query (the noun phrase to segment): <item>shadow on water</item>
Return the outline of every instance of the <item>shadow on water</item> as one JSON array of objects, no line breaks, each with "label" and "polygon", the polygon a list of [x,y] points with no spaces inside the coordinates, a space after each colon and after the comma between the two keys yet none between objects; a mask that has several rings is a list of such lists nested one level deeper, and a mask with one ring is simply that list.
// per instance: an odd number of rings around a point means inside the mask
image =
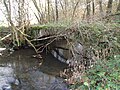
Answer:
[{"label": "shadow on water", "polygon": [[[63,79],[58,77],[61,70],[62,71],[65,67],[66,69],[67,65],[57,60],[50,54],[43,53],[42,56],[43,56],[43,60],[41,59],[32,58],[32,55],[35,54],[34,50],[28,49],[20,49],[22,50],[15,51],[12,55],[8,56],[0,56],[0,90],[2,90],[3,86],[8,85],[9,85],[12,87],[12,90],[69,90],[67,88],[67,86],[64,82]],[[42,65],[40,65],[41,61],[43,61]],[[6,90],[11,90],[11,89],[3,89]]]}]

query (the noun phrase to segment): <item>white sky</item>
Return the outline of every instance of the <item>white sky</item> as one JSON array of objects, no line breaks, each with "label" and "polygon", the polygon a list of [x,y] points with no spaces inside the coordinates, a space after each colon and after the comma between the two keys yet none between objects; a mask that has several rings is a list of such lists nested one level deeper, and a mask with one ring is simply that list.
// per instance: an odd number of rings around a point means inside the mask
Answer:
[{"label": "white sky", "polygon": [[[36,8],[34,6],[33,2],[32,2],[32,0],[24,0],[27,1],[29,3],[29,5],[26,5],[26,7],[29,9],[29,12],[30,13],[29,16],[30,16],[31,24],[37,23],[37,21],[33,12],[37,12]],[[5,13],[5,8],[4,8],[4,5],[0,4],[0,26],[4,25],[3,26],[6,26],[7,25],[7,21],[5,17],[5,14],[4,13]],[[45,0],[40,0],[41,4],[43,4],[43,7],[45,5]],[[12,3],[13,6],[17,10],[17,7],[16,7],[15,3]],[[12,13],[13,14],[12,16],[14,16],[14,15],[18,15],[14,12],[14,9],[12,11],[15,13]],[[14,22],[15,20],[13,19]],[[38,0],[37,0],[38,1]],[[38,3],[39,4],[39,3]],[[14,17],[13,17],[14,18]]]},{"label": "white sky", "polygon": [[0,4],[0,25],[5,25],[5,23],[7,23],[4,13],[4,9],[2,4]]}]

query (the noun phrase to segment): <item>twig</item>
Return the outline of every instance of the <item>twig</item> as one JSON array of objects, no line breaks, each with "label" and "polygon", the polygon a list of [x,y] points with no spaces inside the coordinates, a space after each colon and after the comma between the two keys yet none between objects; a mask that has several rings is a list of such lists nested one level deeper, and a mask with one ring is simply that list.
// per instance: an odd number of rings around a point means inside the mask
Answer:
[{"label": "twig", "polygon": [[11,36],[11,34],[9,34],[4,37],[0,39],[0,41],[2,41],[7,38]]},{"label": "twig", "polygon": [[25,37],[24,37],[27,41],[34,49],[36,52],[37,54],[37,49],[35,47],[31,42],[30,40],[29,40]]},{"label": "twig", "polygon": [[48,39],[53,38],[64,36],[66,35],[64,34],[65,35],[62,34],[58,35],[50,36],[43,38],[30,40],[31,41],[39,41]]}]

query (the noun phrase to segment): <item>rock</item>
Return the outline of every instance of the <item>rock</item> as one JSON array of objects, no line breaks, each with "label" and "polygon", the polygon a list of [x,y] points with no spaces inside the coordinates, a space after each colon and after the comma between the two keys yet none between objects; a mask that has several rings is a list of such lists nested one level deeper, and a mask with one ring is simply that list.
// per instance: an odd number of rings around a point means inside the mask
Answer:
[{"label": "rock", "polygon": [[17,78],[14,83],[15,85],[19,85],[20,83],[20,82]]},{"label": "rock", "polygon": [[5,50],[7,49],[5,48],[0,48],[0,52],[4,51]]},{"label": "rock", "polygon": [[0,53],[0,56],[2,56],[2,53]]},{"label": "rock", "polygon": [[2,86],[2,90],[12,90],[11,85],[10,84],[6,84]]},{"label": "rock", "polygon": [[2,53],[1,52],[7,49],[5,48],[0,48],[0,56],[2,56]]},{"label": "rock", "polygon": [[48,89],[49,90],[68,90],[68,89],[65,84],[65,83],[60,82],[56,81],[52,83]]},{"label": "rock", "polygon": [[7,77],[7,83],[18,85],[19,85],[20,81],[19,83],[19,80],[14,77]]},{"label": "rock", "polygon": [[8,67],[0,67],[0,90],[13,90],[11,88],[11,84],[19,85],[19,83],[18,78],[17,80],[14,74],[14,70],[12,68]]},{"label": "rock", "polygon": [[83,55],[83,48],[82,44],[81,44],[77,42],[78,43],[75,43],[74,47],[75,53],[80,54],[78,55]]},{"label": "rock", "polygon": [[52,50],[51,52],[54,57],[60,61],[66,63],[66,59],[67,60],[64,56],[63,51],[62,49],[58,49],[56,50]]}]

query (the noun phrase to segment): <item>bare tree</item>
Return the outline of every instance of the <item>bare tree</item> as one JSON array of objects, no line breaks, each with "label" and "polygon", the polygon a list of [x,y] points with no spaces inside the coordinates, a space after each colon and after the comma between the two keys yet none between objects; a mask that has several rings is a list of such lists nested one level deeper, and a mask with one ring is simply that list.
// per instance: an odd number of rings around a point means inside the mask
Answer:
[{"label": "bare tree", "polygon": [[78,0],[75,5],[74,10],[73,8],[72,19],[73,20],[75,13],[75,12],[80,1],[81,0]]},{"label": "bare tree", "polygon": [[58,21],[58,16],[59,18],[58,13],[58,0],[55,0],[55,4],[56,16],[56,21]]},{"label": "bare tree", "polygon": [[47,5],[48,11],[47,9],[48,13],[47,12],[48,16],[47,14],[48,19],[48,22],[50,22],[50,0],[47,0]]},{"label": "bare tree", "polygon": [[95,13],[95,2],[96,1],[92,0],[92,10],[93,16]]},{"label": "bare tree", "polygon": [[119,3],[117,7],[117,12],[120,11],[120,0],[119,1]]},{"label": "bare tree", "polygon": [[24,24],[25,18],[25,13],[24,9],[25,11],[24,7],[25,1],[23,0],[19,0],[17,1],[18,3],[18,26],[22,26],[20,25]]},{"label": "bare tree", "polygon": [[102,1],[103,0],[99,0],[99,11],[102,18],[103,12]]},{"label": "bare tree", "polygon": [[44,21],[44,17],[42,16],[44,16],[42,12],[41,11],[40,5],[39,7],[36,0],[32,0],[33,3],[37,11],[37,15],[36,12],[33,12],[39,24],[42,24]]},{"label": "bare tree", "polygon": [[86,9],[87,11],[86,16],[89,20],[91,9],[91,4],[90,6],[91,0],[86,0],[87,5]]},{"label": "bare tree", "polygon": [[11,1],[9,0],[4,0],[3,2],[6,9],[7,17],[8,23],[10,24],[10,28],[13,32],[13,41],[17,41],[17,45],[19,46],[20,45],[18,37],[18,34],[15,28],[15,26],[12,20],[11,11]]},{"label": "bare tree", "polygon": [[106,14],[108,15],[111,14],[112,8],[112,6],[113,0],[109,0],[108,2]]},{"label": "bare tree", "polygon": [[[36,10],[32,12],[35,16],[39,24],[43,24],[49,22],[55,21],[57,22],[58,20],[62,20],[63,18],[68,21],[71,20],[76,20],[79,16],[80,18],[83,13],[84,13],[84,18],[86,17],[88,21],[90,17],[90,15],[95,15],[95,12],[99,12],[98,15],[99,13],[101,17],[103,16],[103,12],[104,12],[103,8],[104,8],[103,4],[103,0],[98,0],[98,3],[95,2],[95,0],[44,0],[44,2],[43,4],[42,0],[32,0],[32,2],[34,5]],[[9,20],[9,24],[11,24],[11,26],[17,23],[13,23],[13,20],[16,20],[12,18],[15,17],[19,27],[21,27],[21,25],[23,25],[26,20],[26,13],[28,16],[29,10],[28,10],[27,14],[26,11],[27,8],[30,9],[24,5],[26,5],[26,0],[3,0],[5,2],[4,4],[6,8],[7,14],[7,20]],[[110,14],[112,10],[112,6],[113,0],[108,0],[107,5],[106,11],[105,11],[107,16],[108,15]],[[16,4],[17,9],[13,11],[18,14],[14,16],[12,15],[14,14],[10,14],[14,12],[12,11],[11,13],[11,8],[10,8],[12,1],[14,1]],[[117,5],[116,4],[117,10],[115,11],[120,11],[120,0],[117,1],[119,1]],[[34,6],[30,6],[31,8]],[[46,5],[43,5],[44,3]],[[25,31],[23,30],[22,30],[20,31]],[[105,4],[106,6],[106,1]],[[98,6],[100,7],[97,7]]]},{"label": "bare tree", "polygon": [[[13,34],[12,33],[14,44],[17,44],[17,46],[20,46],[22,42],[23,44],[25,40],[24,36],[26,36],[25,31],[25,27],[28,28],[25,26],[28,26],[28,22],[26,22],[26,14],[24,6],[25,2],[25,0],[12,0],[14,1],[11,0],[3,0],[3,4],[4,4],[7,15],[6,14],[7,18],[8,21],[9,25],[9,26]],[[12,4],[15,3],[14,2],[15,2],[16,5],[18,6],[14,7],[13,6]],[[13,8],[17,8],[16,7],[18,7],[18,9],[15,9],[14,12],[13,12]],[[13,16],[15,14],[11,14],[13,13],[17,13],[17,15]],[[15,19],[17,22],[13,22]],[[17,24],[18,23],[18,26]]]},{"label": "bare tree", "polygon": [[63,14],[65,17],[66,19],[66,14],[63,3],[62,4],[62,0],[59,0],[60,5],[62,9]]},{"label": "bare tree", "polygon": [[9,23],[13,26],[14,26],[12,19],[11,12],[11,4],[10,0],[4,0],[3,2],[6,9],[7,15],[7,19]]}]

